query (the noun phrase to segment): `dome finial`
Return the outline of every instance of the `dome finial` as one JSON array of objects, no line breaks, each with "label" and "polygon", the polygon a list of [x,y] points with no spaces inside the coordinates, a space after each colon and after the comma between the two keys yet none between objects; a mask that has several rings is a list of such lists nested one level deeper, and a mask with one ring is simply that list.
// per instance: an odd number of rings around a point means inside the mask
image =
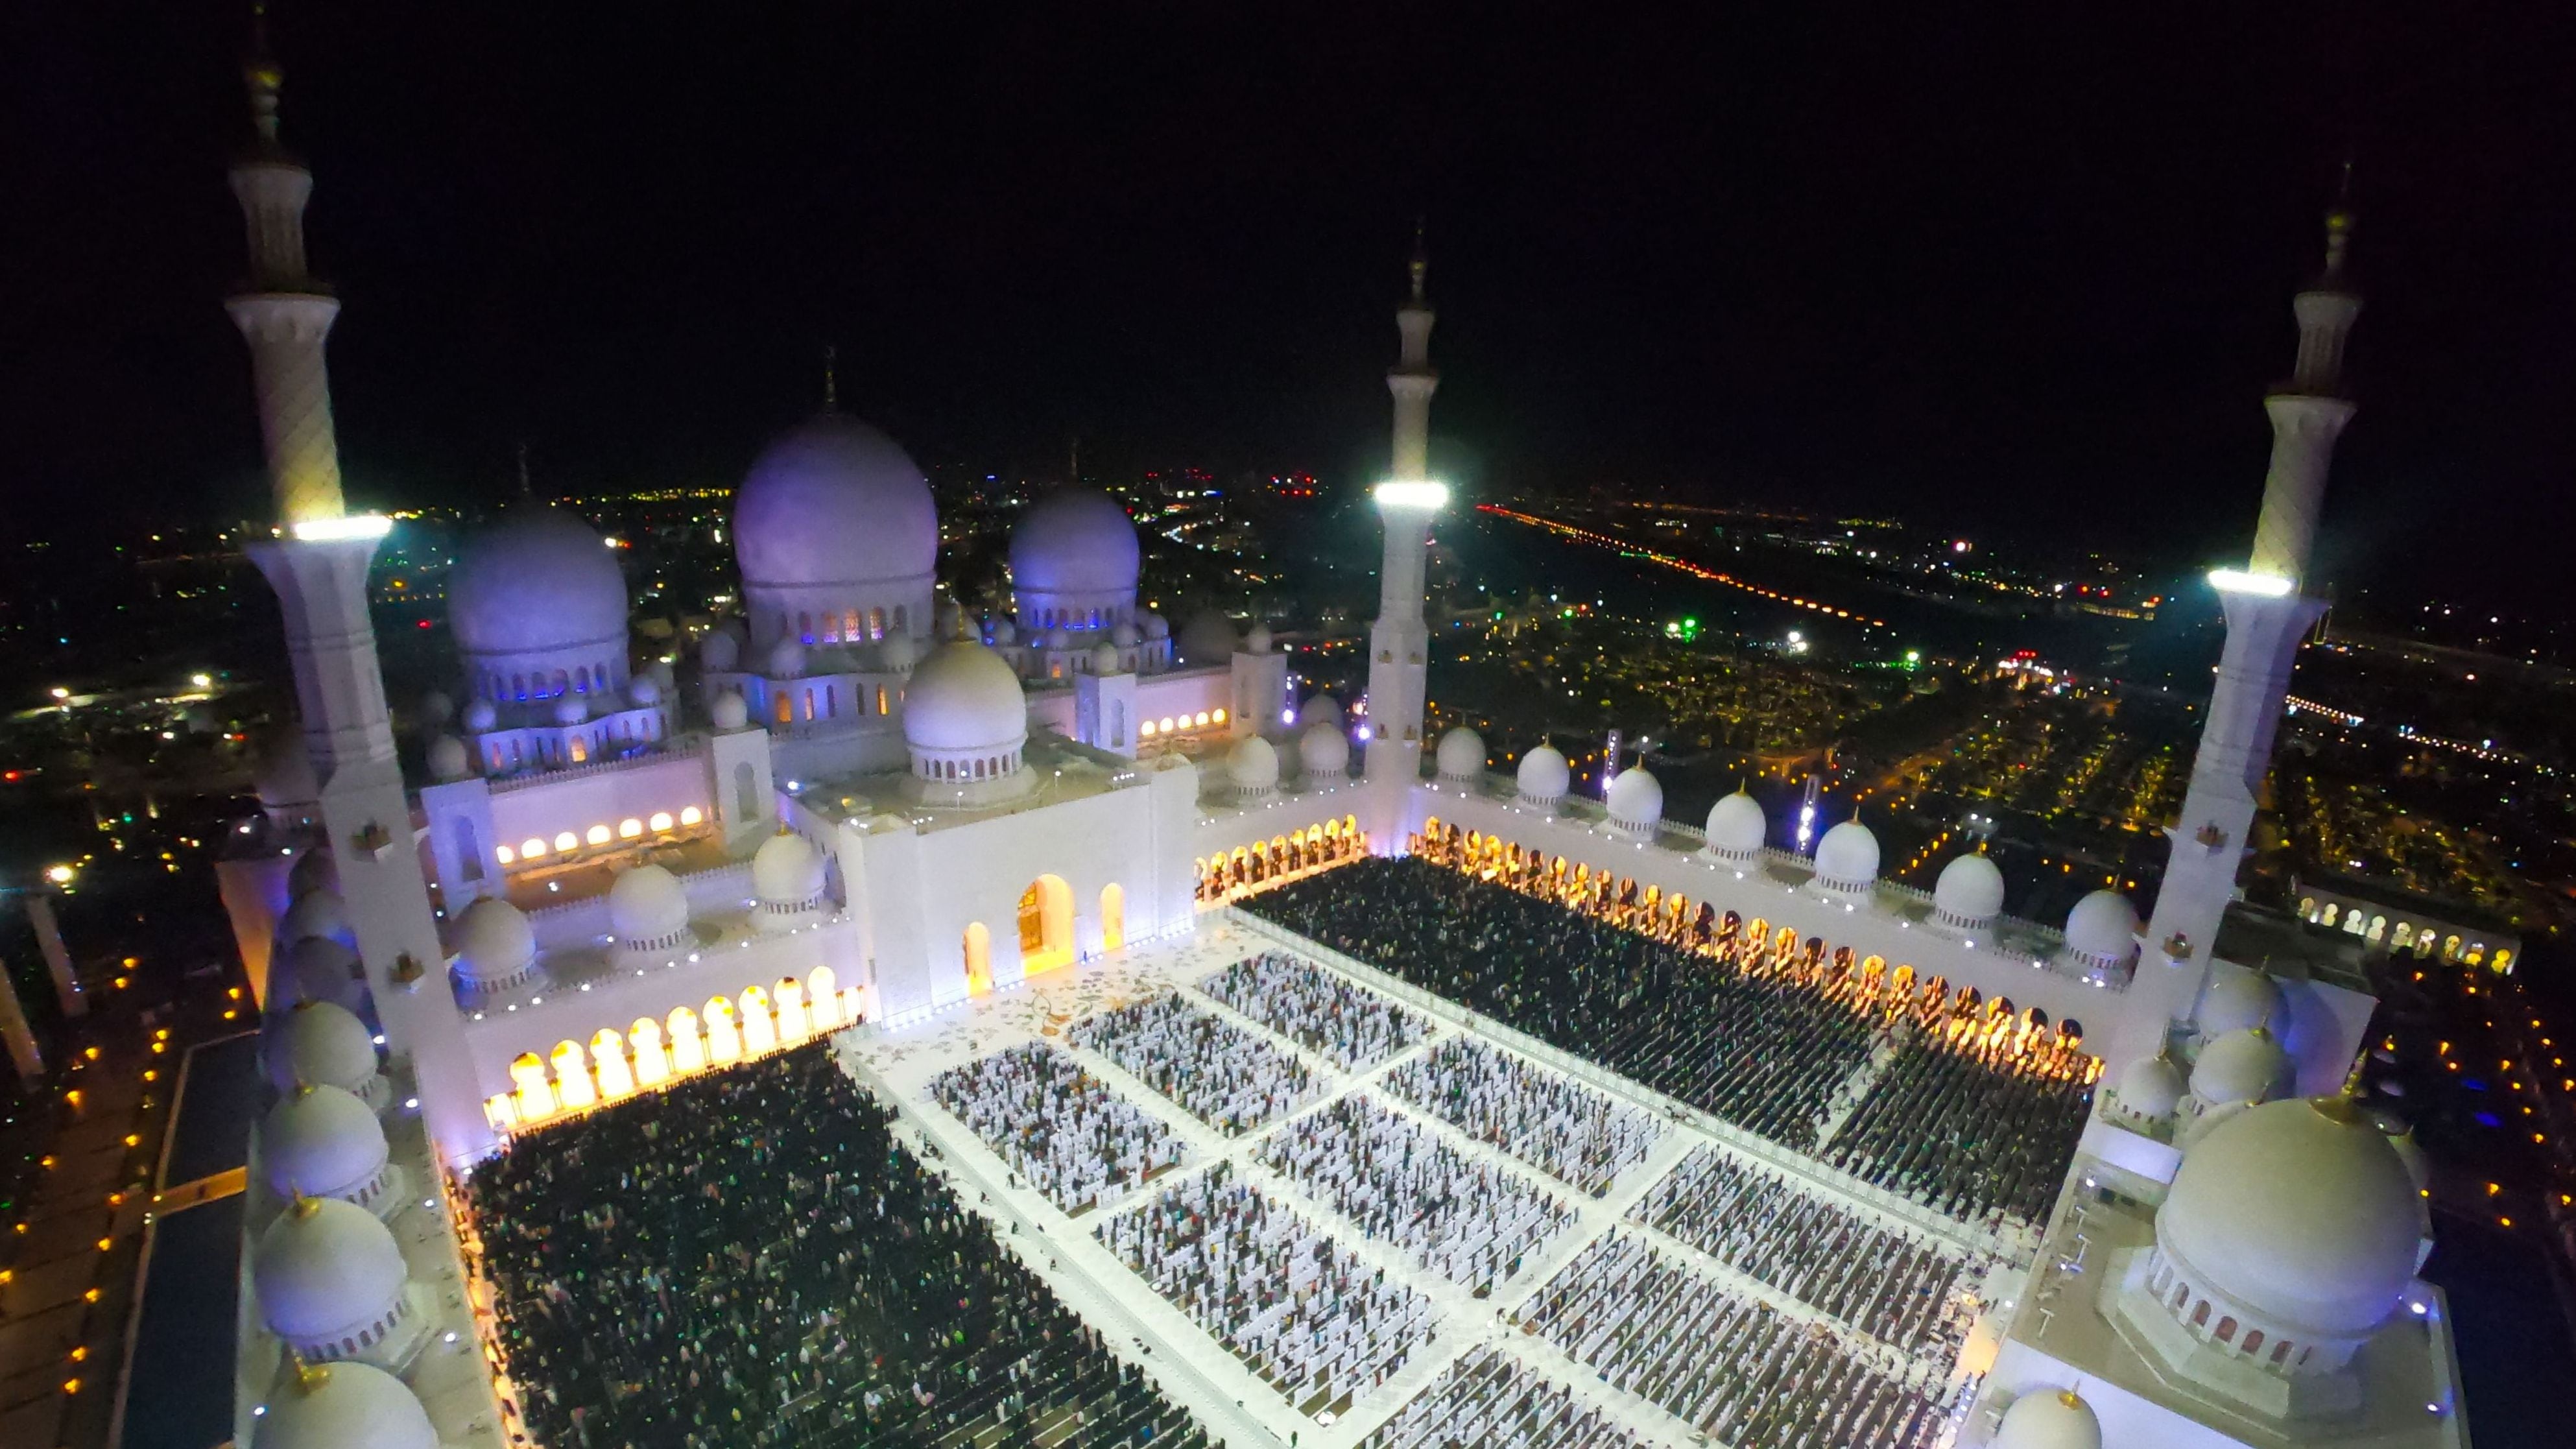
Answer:
[{"label": "dome finial", "polygon": [[834,412],[838,411],[837,394],[837,344],[826,343],[824,349],[824,378],[823,411]]},{"label": "dome finial", "polygon": [[2354,157],[2348,153],[2341,165],[2337,196],[2325,217],[2326,237],[2325,280],[2340,280],[2345,266],[2350,236],[2355,219],[2351,204],[2352,181],[2355,163]]},{"label": "dome finial", "polygon": [[249,93],[255,128],[263,148],[274,149],[279,145],[279,102],[282,89],[282,68],[275,59],[268,39],[266,0],[254,0],[252,7],[252,31],[250,47],[244,61],[244,77]]},{"label": "dome finial", "polygon": [[1425,302],[1428,260],[1425,237],[1426,225],[1424,218],[1418,214],[1412,256],[1409,263],[1410,293],[1412,302],[1418,305]]},{"label": "dome finial", "polygon": [[299,1392],[308,1395],[318,1391],[329,1382],[331,1375],[330,1366],[311,1363],[298,1351],[291,1347],[285,1351],[295,1377],[295,1383]]},{"label": "dome finial", "polygon": [[516,458],[518,493],[521,500],[533,498],[528,445],[522,438],[516,445]]}]

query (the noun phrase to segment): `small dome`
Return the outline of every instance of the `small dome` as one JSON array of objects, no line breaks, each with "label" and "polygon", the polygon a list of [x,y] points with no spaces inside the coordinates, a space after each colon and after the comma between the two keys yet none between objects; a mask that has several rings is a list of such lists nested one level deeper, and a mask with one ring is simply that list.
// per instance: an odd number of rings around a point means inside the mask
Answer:
[{"label": "small dome", "polygon": [[1090,654],[1091,672],[1097,675],[1113,675],[1124,672],[1121,653],[1115,644],[1104,641],[1093,648]]},{"label": "small dome", "polygon": [[2222,975],[2213,984],[2194,1019],[2205,1039],[2256,1026],[2271,1027],[2281,1023],[2285,1001],[2281,988],[2265,973],[2230,965],[2212,967]]},{"label": "small dome", "polygon": [[1347,774],[1351,749],[1349,740],[1336,722],[1318,722],[1307,725],[1299,736],[1298,745],[1301,767],[1309,779],[1337,777]]},{"label": "small dome", "polygon": [[1705,829],[1706,841],[1710,849],[1740,856],[1756,853],[1762,849],[1768,839],[1768,821],[1760,803],[1748,793],[1740,789],[1712,805]]},{"label": "small dome", "polygon": [[2091,892],[2078,901],[2066,920],[2065,938],[2068,949],[2087,957],[2116,961],[2126,960],[2134,951],[2139,920],[2135,909],[2126,896],[2106,887]]},{"label": "small dome", "polygon": [[279,1214],[259,1236],[250,1272],[263,1321],[291,1346],[340,1337],[384,1316],[404,1290],[408,1275],[402,1253],[390,1231],[368,1210],[338,1199],[305,1197]]},{"label": "small dome", "polygon": [[1247,793],[1265,792],[1275,788],[1279,777],[1279,764],[1276,751],[1269,741],[1257,735],[1249,735],[1238,741],[1229,752],[1227,759],[1228,771],[1238,790]]},{"label": "small dome", "polygon": [[1256,622],[1245,636],[1244,647],[1245,652],[1255,655],[1268,655],[1273,647],[1273,634],[1266,624]]},{"label": "small dome", "polygon": [[1138,647],[1142,641],[1142,634],[1135,623],[1125,620],[1121,620],[1111,626],[1110,641],[1122,650]]},{"label": "small dome", "polygon": [[1191,667],[1207,667],[1226,663],[1238,646],[1239,640],[1231,624],[1221,613],[1209,609],[1194,617],[1181,633],[1177,646],[1181,659]]},{"label": "small dome", "polygon": [[666,659],[656,658],[649,663],[643,672],[644,677],[650,678],[660,691],[660,697],[668,700],[676,689],[677,679],[673,664]]},{"label": "small dome", "polygon": [[448,618],[459,649],[474,655],[535,654],[588,645],[613,644],[621,654],[628,629],[628,595],[616,554],[589,525],[559,508],[512,508],[500,522],[467,538],[446,583]]},{"label": "small dome", "polygon": [[2156,1221],[2157,1243],[2211,1294],[2306,1334],[2351,1338],[2365,1336],[2387,1320],[2414,1275],[2421,1230],[2420,1198],[2402,1162],[2378,1127],[2340,1097],[2263,1104],[2220,1124],[2185,1155]]},{"label": "small dome", "polygon": [[1062,651],[1072,649],[1074,641],[1072,632],[1068,627],[1059,626],[1044,631],[1043,642],[1045,648],[1051,651]]},{"label": "small dome", "polygon": [[1876,879],[1880,862],[1880,848],[1873,832],[1856,819],[1848,819],[1830,828],[1819,841],[1814,855],[1816,879],[1831,886],[1850,888],[1868,885]]},{"label": "small dome", "polygon": [[663,696],[663,688],[659,681],[649,674],[638,674],[630,680],[626,695],[633,706],[640,708],[649,708],[659,705]]},{"label": "small dome", "polygon": [[1026,741],[1027,711],[1022,685],[1006,660],[989,648],[967,639],[940,645],[916,666],[907,689],[903,718],[904,737],[913,749],[942,752],[1013,749]]},{"label": "small dome", "polygon": [[287,1385],[256,1420],[252,1449],[439,1449],[439,1437],[418,1398],[396,1377],[361,1361],[343,1361],[308,1369],[299,1381]]},{"label": "small dome", "polygon": [[1018,644],[1018,627],[1012,619],[1005,617],[995,621],[991,628],[991,639],[996,646],[1009,646]]},{"label": "small dome", "polygon": [[1438,743],[1436,754],[1437,771],[1441,777],[1454,780],[1474,780],[1484,773],[1486,766],[1486,749],[1481,736],[1471,728],[1458,726],[1444,733]]},{"label": "small dome", "polygon": [[335,889],[317,889],[297,899],[281,917],[277,931],[278,939],[290,946],[303,939],[324,935],[352,947],[355,943],[354,930],[348,919],[343,901]]},{"label": "small dome", "polygon": [[790,680],[803,677],[807,666],[807,650],[800,640],[790,637],[779,639],[767,653],[767,674],[768,678]]},{"label": "small dome", "polygon": [[1570,768],[1565,756],[1551,745],[1542,743],[1524,753],[1517,768],[1516,780],[1518,793],[1525,798],[1539,802],[1552,802],[1562,798],[1570,784]]},{"label": "small dome", "polygon": [[714,728],[720,731],[736,731],[748,727],[748,706],[743,695],[739,691],[728,690],[717,697],[710,710],[711,722]]},{"label": "small dome", "polygon": [[1079,594],[1132,593],[1138,584],[1140,549],[1135,525],[1121,505],[1098,490],[1075,487],[1057,491],[1031,506],[1015,526],[1008,541],[1013,586],[1022,593]]},{"label": "small dome", "polygon": [[454,716],[456,707],[452,698],[443,691],[432,689],[422,696],[419,707],[422,725],[427,728],[435,728],[444,725]]},{"label": "small dome", "polygon": [[2119,1106],[2131,1114],[2152,1119],[2168,1119],[2176,1112],[2184,1091],[2183,1077],[2175,1063],[2162,1052],[2132,1061],[2119,1076],[2116,1092]]},{"label": "small dome", "polygon": [[1655,776],[1642,765],[1619,773],[1613,778],[1605,800],[1607,813],[1612,823],[1636,830],[1648,830],[1660,826],[1664,791]]},{"label": "small dome", "polygon": [[933,573],[938,543],[938,514],[926,479],[906,452],[880,430],[837,412],[824,412],[782,435],[755,461],[734,497],[733,536],[742,578],[747,586],[792,586],[909,580]]},{"label": "small dome", "polygon": [[920,656],[920,648],[909,634],[890,634],[876,645],[878,668],[890,673],[905,674],[913,670]]},{"label": "small dome", "polygon": [[1973,851],[1956,856],[1945,865],[1934,886],[1935,909],[1960,920],[1976,922],[1988,921],[2002,913],[2005,897],[2005,883],[1998,867],[1988,855]]},{"label": "small dome", "polygon": [[487,733],[496,728],[498,721],[498,707],[491,701],[483,699],[472,700],[464,709],[461,718],[462,727],[469,733],[478,734]]},{"label": "small dome", "polygon": [[525,914],[503,897],[482,897],[469,904],[459,916],[455,934],[455,947],[461,973],[471,982],[510,981],[534,962],[539,946]]},{"label": "small dome", "polygon": [[466,778],[472,771],[471,756],[462,740],[452,735],[442,734],[432,741],[426,752],[426,762],[434,779],[440,782],[449,782]]},{"label": "small dome", "polygon": [[646,864],[621,872],[612,884],[607,903],[612,931],[621,941],[646,942],[662,940],[684,930],[689,920],[689,907],[684,888],[670,871],[657,864]]},{"label": "small dome", "polygon": [[699,657],[702,668],[709,673],[727,673],[735,671],[738,666],[743,643],[738,624],[724,624],[710,629],[699,642]]},{"label": "small dome", "polygon": [[1311,724],[1322,722],[1332,724],[1338,728],[1346,727],[1347,719],[1341,706],[1333,696],[1325,693],[1318,693],[1307,697],[1299,707],[1298,714],[1300,723]]},{"label": "small dome", "polygon": [[803,905],[821,895],[825,886],[825,862],[807,837],[791,832],[781,832],[763,843],[753,858],[752,869],[755,896],[764,903],[779,905]]},{"label": "small dome", "polygon": [[284,1094],[260,1122],[259,1139],[264,1174],[271,1187],[282,1197],[304,1194],[337,1197],[370,1183],[389,1161],[389,1149],[382,1123],[361,1098],[338,1086],[307,1084]]},{"label": "small dome", "polygon": [[1990,1449],[2103,1449],[2102,1429],[2095,1411],[2072,1390],[2033,1389],[2013,1401],[2004,1414],[1995,1436],[1989,1441]]},{"label": "small dome", "polygon": [[1170,636],[1170,628],[1168,623],[1161,615],[1148,612],[1141,617],[1145,638],[1152,641],[1167,640]]},{"label": "small dome", "polygon": [[557,698],[552,707],[552,716],[557,726],[568,727],[581,725],[590,718],[590,710],[587,698],[579,694],[567,694]]},{"label": "small dome", "polygon": [[319,786],[308,746],[300,727],[289,719],[263,729],[254,748],[255,790],[264,808],[275,812],[310,806],[318,801]]},{"label": "small dome", "polygon": [[376,1051],[367,1028],[352,1012],[337,1004],[305,1000],[272,1019],[263,1030],[263,1048],[271,1084],[284,1092],[301,1083],[327,1084],[359,1092],[380,1070]]},{"label": "small dome", "polygon": [[2280,1093],[2291,1066],[2286,1052],[2266,1029],[2258,1027],[2240,1030],[2215,1039],[2202,1048],[2189,1077],[2191,1095],[2212,1106],[2261,1101]]},{"label": "small dome", "polygon": [[290,901],[299,901],[318,890],[337,894],[338,876],[335,858],[327,849],[315,847],[308,849],[298,856],[289,872],[288,885]]},{"label": "small dome", "polygon": [[359,955],[354,949],[331,937],[317,935],[294,943],[287,951],[283,963],[299,999],[307,1001],[328,1002],[355,1013],[366,999],[367,988]]}]

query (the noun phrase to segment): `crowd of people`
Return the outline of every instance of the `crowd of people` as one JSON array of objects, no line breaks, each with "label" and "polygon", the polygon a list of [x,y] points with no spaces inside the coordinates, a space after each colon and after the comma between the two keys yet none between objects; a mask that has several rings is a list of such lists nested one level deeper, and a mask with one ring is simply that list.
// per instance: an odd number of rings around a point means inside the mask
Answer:
[{"label": "crowd of people", "polygon": [[1802,1151],[1814,1147],[1835,1092],[1869,1059],[1879,1032],[1870,1019],[1799,980],[1728,969],[1710,958],[1420,858],[1364,859],[1241,901],[1244,909],[1734,1124]]},{"label": "crowd of people", "polygon": [[465,1183],[523,1438],[558,1449],[854,1449],[863,1445],[1205,1446],[1204,1433],[1072,1315],[892,1133],[890,1115],[847,1078],[822,1042],[685,1080],[518,1138]]},{"label": "crowd of people", "polygon": [[1196,983],[1201,992],[1327,1059],[1344,1072],[1362,1070],[1403,1051],[1431,1034],[1429,1021],[1310,962],[1271,952],[1238,961]]},{"label": "crowd of people", "polygon": [[1959,1345],[1973,1320],[1971,1263],[1913,1234],[1898,1231],[1802,1190],[1785,1177],[1716,1148],[1698,1147],[1629,1211],[1629,1218],[1656,1228],[1755,1279],[1884,1342],[1909,1351]]},{"label": "crowd of people", "polygon": [[2071,1163],[2089,1110],[2091,1087],[2087,1079],[1996,1070],[1973,1051],[1909,1026],[1894,1056],[1822,1157],[1830,1164],[1954,1217],[2000,1228],[2009,1220],[2035,1225],[2046,1220]]},{"label": "crowd of people", "polygon": [[1235,1177],[1228,1162],[1163,1187],[1143,1205],[1105,1221],[1095,1234],[1116,1256],[1308,1414],[1354,1400],[1400,1368],[1429,1329],[1433,1306],[1428,1298],[1335,1244],[1319,1227]]},{"label": "crowd of people", "polygon": [[1925,1449],[1936,1441],[1954,1404],[1941,1371],[1920,1365],[1886,1365],[1851,1350],[1829,1331],[1727,1292],[1674,1258],[1647,1246],[1640,1234],[1615,1232],[1593,1244],[1521,1309],[1522,1321],[1617,1388],[1649,1399],[1716,1441],[1746,1449]]},{"label": "crowd of people", "polygon": [[1313,1072],[1292,1054],[1168,992],[1089,1017],[1073,1025],[1067,1037],[1076,1046],[1098,1052],[1205,1123],[1233,1137],[1259,1127],[1313,1100],[1322,1090]]},{"label": "crowd of people", "polygon": [[1372,1240],[1387,1241],[1417,1263],[1450,1281],[1481,1292],[1518,1274],[1556,1236],[1575,1224],[1573,1209],[1518,1176],[1467,1157],[1410,1120],[1355,1092],[1303,1117],[1262,1144],[1258,1158],[1327,1202]]},{"label": "crowd of people", "polygon": [[1584,1192],[1602,1196],[1621,1172],[1647,1158],[1661,1138],[1664,1124],[1651,1113],[1523,1061],[1480,1041],[1454,1038],[1385,1076],[1385,1089],[1478,1139]]},{"label": "crowd of people", "polygon": [[1647,1442],[1508,1354],[1482,1344],[1466,1352],[1433,1383],[1363,1441],[1357,1449],[1576,1449],[1644,1449]]},{"label": "crowd of people", "polygon": [[1063,1052],[1044,1042],[1029,1042],[939,1074],[929,1083],[933,1098],[1000,1155],[1011,1170],[1069,1214],[1102,1204],[1182,1161],[1186,1144],[1164,1124],[1116,1093]]}]

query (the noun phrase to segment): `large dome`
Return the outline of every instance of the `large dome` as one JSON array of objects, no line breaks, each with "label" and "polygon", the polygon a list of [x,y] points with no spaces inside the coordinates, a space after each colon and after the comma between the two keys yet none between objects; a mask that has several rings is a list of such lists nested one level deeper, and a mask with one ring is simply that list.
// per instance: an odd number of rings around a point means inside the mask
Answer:
[{"label": "large dome", "polygon": [[418,1398],[397,1377],[362,1362],[344,1361],[308,1369],[278,1395],[257,1419],[251,1449],[440,1449],[437,1433]]},{"label": "large dome", "polygon": [[1990,1443],[1990,1449],[2103,1449],[2102,1429],[2095,1411],[2071,1390],[2035,1389],[2012,1401]]},{"label": "large dome", "polygon": [[762,844],[754,855],[751,869],[756,899],[774,905],[801,905],[813,900],[824,891],[826,866],[812,843],[799,833],[781,832]]},{"label": "large dome", "polygon": [[2157,1219],[2157,1244],[2208,1290],[2305,1336],[2358,1337],[2370,1333],[2392,1313],[2415,1271],[2421,1224],[2418,1195],[2400,1159],[2377,1126],[2341,1098],[2283,1101],[2253,1108],[2217,1126],[2185,1155]]},{"label": "large dome", "polygon": [[2232,1032],[2203,1046],[2190,1075],[2190,1093],[2212,1106],[2264,1100],[2281,1091],[2290,1066],[2287,1054],[2265,1028],[2258,1027]]},{"label": "large dome", "polygon": [[625,942],[654,942],[664,940],[687,928],[690,910],[685,892],[675,875],[661,865],[647,863],[617,875],[607,898],[612,933]]},{"label": "large dome", "polygon": [[1438,774],[1444,778],[1459,781],[1473,781],[1484,773],[1486,765],[1486,750],[1481,736],[1472,728],[1457,726],[1444,733],[1438,743],[1435,757]]},{"label": "large dome", "polygon": [[1023,516],[1010,534],[1009,551],[1013,584],[1019,591],[1058,594],[1133,593],[1138,583],[1140,549],[1135,525],[1121,506],[1104,493],[1088,488],[1066,488],[1038,501]]},{"label": "large dome", "polygon": [[1022,685],[1008,662],[990,648],[970,640],[957,640],[933,649],[913,670],[905,695],[903,725],[906,742],[916,750],[946,752],[1014,750],[1026,740],[1027,712]]},{"label": "large dome", "polygon": [[2005,898],[2005,883],[1999,869],[1990,857],[1976,851],[1954,857],[1943,869],[1936,881],[1934,892],[1935,908],[1962,921],[1987,921],[2001,914]]},{"label": "large dome", "polygon": [[1233,746],[1227,757],[1228,772],[1238,790],[1246,794],[1265,794],[1276,787],[1280,771],[1276,750],[1269,741],[1258,735],[1247,735]]},{"label": "large dome", "polygon": [[525,914],[509,901],[498,897],[483,897],[469,904],[459,916],[455,942],[462,975],[475,984],[509,981],[527,969],[537,956],[538,944]]},{"label": "large dome", "polygon": [[338,1086],[364,1096],[362,1089],[379,1073],[378,1057],[368,1030],[353,1013],[336,1004],[307,1000],[294,1005],[263,1029],[263,1051],[272,1085],[285,1092],[304,1082]]},{"label": "large dome", "polygon": [[1350,755],[1350,742],[1336,721],[1320,721],[1310,724],[1300,733],[1298,745],[1301,768],[1310,780],[1343,776],[1347,774]]},{"label": "large dome", "polygon": [[332,1003],[356,1013],[367,999],[367,988],[359,953],[338,940],[327,936],[314,936],[298,941],[288,949],[284,963],[298,999]]},{"label": "large dome", "polygon": [[1742,789],[1717,801],[1711,808],[1705,827],[1705,841],[1711,849],[1741,856],[1758,852],[1767,841],[1768,822],[1759,802]]},{"label": "large dome", "polygon": [[622,659],[628,630],[628,594],[616,556],[589,525],[560,509],[518,509],[465,540],[446,584],[449,623],[459,649],[470,655],[534,654],[587,645],[613,646]]},{"label": "large dome", "polygon": [[2116,961],[2125,960],[2134,950],[2139,918],[2129,898],[2114,890],[2106,888],[2091,892],[2078,901],[2070,913],[2065,926],[2065,940],[2069,949],[2087,957]]},{"label": "large dome", "polygon": [[1830,827],[1819,841],[1814,857],[1816,879],[1828,886],[1854,888],[1868,885],[1876,879],[1880,862],[1880,848],[1873,832],[1855,818]]},{"label": "large dome", "polygon": [[1612,781],[1605,800],[1607,814],[1613,823],[1635,831],[1653,830],[1660,825],[1664,791],[1655,776],[1642,765],[1617,774]]},{"label": "large dome", "polygon": [[264,1173],[271,1187],[283,1198],[300,1193],[338,1198],[365,1186],[387,1165],[389,1148],[381,1122],[360,1098],[337,1086],[308,1084],[284,1095],[261,1121],[259,1137]]},{"label": "large dome", "polygon": [[905,580],[931,574],[939,537],[936,508],[925,476],[903,449],[878,429],[838,412],[825,412],[792,429],[772,443],[753,464],[736,494],[733,521],[735,549],[746,585],[787,586]]},{"label": "large dome", "polygon": [[335,889],[325,887],[313,890],[295,901],[280,919],[277,934],[279,940],[289,945],[310,938],[323,937],[354,946],[354,929],[348,918],[344,902]]},{"label": "large dome", "polygon": [[1517,791],[1523,797],[1536,803],[1551,803],[1560,800],[1570,786],[1570,767],[1564,755],[1553,746],[1543,743],[1524,753],[1517,770]]},{"label": "large dome", "polygon": [[403,1290],[408,1272],[400,1249],[387,1227],[366,1209],[335,1199],[305,1197],[278,1215],[262,1233],[253,1256],[252,1281],[264,1322],[291,1345],[341,1337],[384,1316]]},{"label": "large dome", "polygon": [[2285,1001],[2280,987],[2265,973],[2227,964],[2213,966],[2213,970],[2224,973],[2211,987],[2195,1018],[2203,1037],[2211,1038],[2256,1026],[2272,1027],[2277,1023]]}]

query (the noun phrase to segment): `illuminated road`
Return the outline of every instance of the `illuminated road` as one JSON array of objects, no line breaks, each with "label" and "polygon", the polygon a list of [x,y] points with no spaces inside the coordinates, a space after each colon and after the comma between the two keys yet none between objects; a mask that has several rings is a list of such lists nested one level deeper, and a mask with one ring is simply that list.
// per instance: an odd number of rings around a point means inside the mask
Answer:
[{"label": "illuminated road", "polygon": [[1890,628],[1886,621],[1820,602],[1783,593],[1668,553],[1645,548],[1634,543],[1541,516],[1524,513],[1493,504],[1479,504],[1478,511],[1537,528],[1565,539],[1610,549],[1626,557],[1645,560],[1706,582],[1722,584],[1767,600],[1872,628]]}]

